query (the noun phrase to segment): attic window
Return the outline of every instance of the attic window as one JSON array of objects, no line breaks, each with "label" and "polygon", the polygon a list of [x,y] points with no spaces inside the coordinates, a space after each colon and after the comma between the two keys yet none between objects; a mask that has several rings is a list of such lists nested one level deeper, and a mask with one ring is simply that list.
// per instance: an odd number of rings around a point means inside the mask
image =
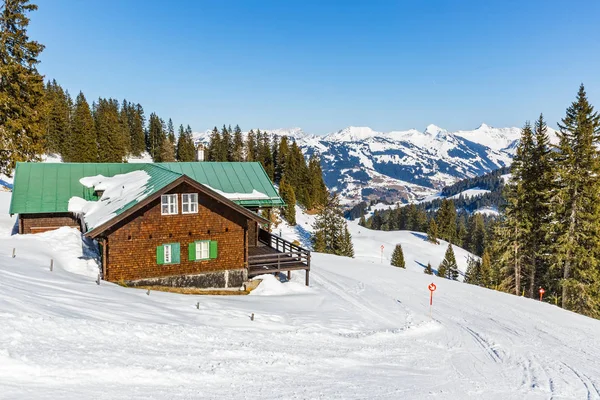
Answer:
[{"label": "attic window", "polygon": [[186,214],[197,213],[198,211],[198,194],[196,193],[191,193],[187,194],[182,194],[182,214]]},{"label": "attic window", "polygon": [[178,209],[177,194],[169,194],[161,196],[161,215],[169,215],[178,214]]}]

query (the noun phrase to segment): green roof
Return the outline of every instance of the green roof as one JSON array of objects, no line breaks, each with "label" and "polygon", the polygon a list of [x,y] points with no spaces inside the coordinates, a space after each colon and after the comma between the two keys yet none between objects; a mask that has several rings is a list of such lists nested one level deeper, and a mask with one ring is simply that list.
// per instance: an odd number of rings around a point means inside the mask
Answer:
[{"label": "green roof", "polygon": [[[80,178],[101,175],[107,177],[139,170],[146,171],[151,178],[146,185],[150,192],[155,192],[184,175],[225,195],[229,193],[248,194],[232,201],[246,207],[264,207],[281,206],[285,205],[259,162],[187,162],[180,163],[17,163],[14,179],[14,184],[9,214],[28,214],[68,212],[68,200],[75,196],[94,201],[98,199],[92,188],[87,188],[79,182]],[[254,198],[250,195],[255,190],[263,194]],[[134,204],[129,204],[119,211],[129,208]]]}]

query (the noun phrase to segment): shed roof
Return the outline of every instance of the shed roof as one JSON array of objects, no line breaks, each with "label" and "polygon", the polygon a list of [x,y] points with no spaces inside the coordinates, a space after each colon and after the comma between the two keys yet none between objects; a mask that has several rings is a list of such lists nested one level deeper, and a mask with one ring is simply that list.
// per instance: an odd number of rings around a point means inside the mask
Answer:
[{"label": "shed roof", "polygon": [[[80,184],[80,178],[98,175],[103,175],[107,177],[139,170],[145,171],[151,176],[147,186],[153,192],[157,191],[184,175],[214,190],[221,192],[226,198],[228,194],[246,194],[238,198],[232,197],[231,200],[237,204],[247,207],[264,207],[281,206],[285,205],[259,162],[189,162],[185,163],[141,163],[137,164],[111,163],[17,163],[10,209],[10,214],[30,214],[68,212],[68,202],[72,197],[77,196],[89,201],[97,201],[98,197],[92,189]],[[258,191],[261,196],[253,196]]]}]

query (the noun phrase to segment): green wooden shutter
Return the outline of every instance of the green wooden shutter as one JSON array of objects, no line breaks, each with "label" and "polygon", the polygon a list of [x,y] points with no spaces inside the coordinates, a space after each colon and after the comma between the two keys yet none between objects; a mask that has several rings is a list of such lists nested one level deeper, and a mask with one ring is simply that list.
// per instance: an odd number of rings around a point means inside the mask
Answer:
[{"label": "green wooden shutter", "polygon": [[217,250],[217,241],[210,241],[209,254],[210,259],[216,259],[218,251]]},{"label": "green wooden shutter", "polygon": [[196,259],[196,244],[197,243],[193,242],[188,245],[188,260],[191,261],[195,261]]},{"label": "green wooden shutter", "polygon": [[161,246],[157,246],[156,250],[157,264],[162,265],[160,264],[164,264],[164,249],[163,245],[159,245]]},{"label": "green wooden shutter", "polygon": [[172,261],[171,263],[175,264],[179,264],[180,262],[180,244],[178,243],[173,243],[171,244],[172,254]]}]

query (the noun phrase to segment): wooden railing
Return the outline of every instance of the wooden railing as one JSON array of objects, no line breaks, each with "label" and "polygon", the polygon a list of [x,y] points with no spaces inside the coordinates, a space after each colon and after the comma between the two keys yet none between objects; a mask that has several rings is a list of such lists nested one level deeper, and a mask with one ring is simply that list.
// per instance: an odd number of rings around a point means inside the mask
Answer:
[{"label": "wooden railing", "polygon": [[285,270],[290,268],[299,269],[310,269],[310,251],[303,248],[281,238],[265,230],[260,228],[258,238],[259,242],[268,247],[277,251],[272,253],[258,254],[249,256],[248,261],[249,267],[272,269]]}]

